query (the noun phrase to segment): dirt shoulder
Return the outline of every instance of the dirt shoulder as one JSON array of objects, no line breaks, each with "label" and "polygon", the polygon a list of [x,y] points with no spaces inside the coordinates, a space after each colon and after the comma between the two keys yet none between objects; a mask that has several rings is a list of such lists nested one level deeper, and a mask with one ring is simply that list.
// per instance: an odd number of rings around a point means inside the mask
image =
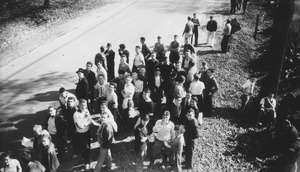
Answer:
[{"label": "dirt shoulder", "polygon": [[[80,30],[84,31],[84,29],[93,27],[93,24],[100,21],[104,21],[132,4],[136,0],[103,0],[96,2],[84,2],[79,1],[72,6],[63,8],[54,6],[49,9],[42,9],[36,12],[35,15],[46,15],[43,17],[39,17],[39,19],[26,17],[26,15],[0,22],[1,31],[0,40],[0,68],[25,55],[37,48],[58,38],[68,34],[71,34],[76,31]],[[47,21],[42,20],[46,17],[47,17]]]}]

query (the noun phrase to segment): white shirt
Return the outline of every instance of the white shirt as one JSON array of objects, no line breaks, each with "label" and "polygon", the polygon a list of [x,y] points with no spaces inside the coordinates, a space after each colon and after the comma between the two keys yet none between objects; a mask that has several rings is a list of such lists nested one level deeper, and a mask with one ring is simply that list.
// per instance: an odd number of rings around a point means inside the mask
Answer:
[{"label": "white shirt", "polygon": [[175,127],[173,122],[171,121],[167,122],[169,123],[164,123],[163,120],[158,120],[153,128],[153,132],[156,133],[157,133],[157,139],[161,141],[169,141],[174,138],[175,134],[174,127]]},{"label": "white shirt", "polygon": [[90,124],[92,119],[88,110],[86,108],[84,111],[80,112],[81,111],[76,111],[73,116],[74,121],[76,128],[77,132],[80,133],[84,133],[88,131],[89,129],[89,124]]},{"label": "white shirt", "polygon": [[113,93],[108,93],[106,98],[107,102],[108,105],[113,104],[113,107],[116,108],[118,107],[118,98],[115,92],[111,92]]},{"label": "white shirt", "polygon": [[160,87],[161,83],[161,79],[160,76],[155,76],[155,85],[156,87]]},{"label": "white shirt", "polygon": [[142,53],[138,53],[140,54],[136,54],[134,60],[134,66],[138,66],[136,67],[143,65],[145,65],[144,57]]},{"label": "white shirt", "polygon": [[97,68],[97,73],[95,74],[97,74],[96,78],[98,79],[96,80],[99,80],[98,77],[101,73],[102,74],[104,75],[104,80],[107,81],[107,72],[102,66],[101,69]]},{"label": "white shirt", "polygon": [[197,72],[197,67],[195,64],[193,67],[189,69],[189,71],[187,75],[187,81],[192,81],[194,78],[194,76]]},{"label": "white shirt", "polygon": [[124,98],[132,99],[135,91],[135,88],[133,84],[131,83],[127,84],[125,84],[124,89],[124,96],[125,94]]},{"label": "white shirt", "polygon": [[254,90],[255,82],[252,82],[248,79],[242,86],[244,93],[248,94],[252,94]]},{"label": "white shirt", "polygon": [[102,85],[98,82],[94,87],[98,92],[97,98],[105,98],[107,95],[108,91],[109,83],[106,83],[106,82],[102,84]]},{"label": "white shirt", "polygon": [[198,80],[199,81],[192,81],[190,85],[190,88],[189,88],[193,96],[194,95],[202,95],[202,93],[205,88],[205,87],[204,83]]}]

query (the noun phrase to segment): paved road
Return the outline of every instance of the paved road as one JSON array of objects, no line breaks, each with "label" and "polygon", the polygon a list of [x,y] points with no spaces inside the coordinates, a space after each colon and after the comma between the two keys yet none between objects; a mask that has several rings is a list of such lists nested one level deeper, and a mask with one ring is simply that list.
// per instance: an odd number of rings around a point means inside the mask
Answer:
[{"label": "paved road", "polygon": [[[116,53],[119,44],[125,43],[133,59],[134,49],[135,45],[140,45],[139,38],[142,36],[146,37],[148,46],[153,46],[156,41],[156,36],[162,36],[164,43],[168,45],[172,40],[175,33],[181,36],[188,15],[192,16],[192,13],[197,12],[201,24],[206,23],[208,19],[208,15],[203,12],[212,11],[221,5],[221,1],[217,0],[137,0],[121,8],[117,13],[113,14],[105,19],[98,20],[97,16],[92,17],[81,27],[71,33],[65,35],[54,41],[42,46],[13,62],[7,66],[0,69],[0,93],[1,97],[0,102],[0,152],[8,148],[12,149],[15,145],[20,145],[20,139],[24,136],[30,137],[32,126],[36,123],[40,123],[44,120],[45,109],[50,105],[58,105],[57,98],[57,91],[62,86],[69,90],[73,90],[78,79],[75,71],[80,67],[84,67],[87,61],[93,61],[94,56],[98,51],[100,45],[104,45],[108,42],[112,43],[113,49]],[[119,60],[117,54],[116,66]],[[204,40],[203,36],[200,40]]]}]

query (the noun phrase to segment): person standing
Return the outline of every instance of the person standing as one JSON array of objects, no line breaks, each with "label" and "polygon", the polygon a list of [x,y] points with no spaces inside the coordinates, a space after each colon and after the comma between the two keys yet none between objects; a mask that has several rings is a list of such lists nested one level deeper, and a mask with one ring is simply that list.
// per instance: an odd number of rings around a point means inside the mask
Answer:
[{"label": "person standing", "polygon": [[212,98],[214,94],[218,89],[218,85],[215,78],[214,77],[214,70],[210,68],[208,69],[207,70],[207,78],[205,82],[204,81],[205,88],[203,94],[204,92],[204,103],[205,115],[207,116],[211,116],[212,114],[212,109],[213,107],[212,102]]},{"label": "person standing", "polygon": [[153,128],[153,133],[155,136],[156,137],[154,146],[153,147],[153,153],[150,162],[150,166],[154,164],[156,158],[162,153],[163,155],[162,168],[168,167],[167,166],[167,159],[170,154],[170,147],[169,143],[175,138],[174,122],[170,121],[170,113],[169,111],[165,111],[163,114],[163,115],[162,119],[156,121],[155,125]]},{"label": "person standing", "polygon": [[150,57],[151,53],[150,49],[148,47],[145,42],[146,41],[145,37],[142,37],[141,36],[140,41],[142,45],[142,50],[141,51],[145,59],[148,59]]},{"label": "person standing", "polygon": [[148,114],[143,114],[145,115],[141,115],[140,120],[141,118],[141,122],[136,126],[134,130],[135,140],[134,148],[136,155],[136,164],[137,164],[136,168],[136,172],[143,172],[143,164],[147,151],[147,142],[148,131],[146,126],[150,119]]},{"label": "person standing", "polygon": [[189,43],[190,41],[192,45],[191,38],[193,34],[194,25],[192,21],[191,22],[191,18],[189,15],[187,19],[188,21],[185,26],[183,33],[184,38],[187,38]]},{"label": "person standing", "polygon": [[196,13],[194,13],[193,16],[194,17],[190,20],[193,22],[194,26],[193,33],[195,36],[195,42],[194,46],[196,47],[198,44],[198,29],[200,25],[200,23],[197,17],[196,18]]},{"label": "person standing", "polygon": [[231,35],[231,31],[232,27],[230,23],[230,21],[231,20],[227,19],[225,26],[223,30],[223,38],[221,42],[221,49],[223,53],[226,53],[227,52],[229,48],[228,45],[229,39]]},{"label": "person standing", "polygon": [[137,70],[137,71],[141,68],[139,67],[145,66],[145,60],[143,54],[142,55],[140,46],[136,46],[135,48],[136,54],[133,61],[133,69],[131,70]]},{"label": "person standing", "polygon": [[181,162],[184,143],[184,135],[185,130],[183,125],[176,125],[175,128],[175,137],[172,141],[171,144],[173,152],[173,155],[175,159],[175,162],[173,167],[173,171],[176,172],[182,172],[182,167]]},{"label": "person standing", "polygon": [[120,70],[123,70],[124,71],[126,75],[130,73],[131,71],[131,70],[128,63],[126,61],[126,56],[123,54],[122,56],[121,54],[119,67],[118,70],[118,74]]},{"label": "person standing", "polygon": [[236,5],[237,1],[236,3],[237,0],[231,0],[231,8],[230,12],[231,14],[235,14],[236,7],[237,3]]},{"label": "person standing", "polygon": [[243,94],[242,93],[241,99],[242,101],[241,110],[245,110],[247,105],[250,100],[251,96],[252,97],[254,90],[254,89],[257,79],[253,77],[250,78],[241,86]]},{"label": "person standing", "polygon": [[266,119],[267,124],[272,124],[274,121],[276,117],[276,99],[274,97],[274,93],[270,92],[267,96],[261,99],[260,103],[260,107],[258,119],[258,124],[261,125],[262,125],[261,123],[262,117],[265,117]]},{"label": "person standing", "polygon": [[76,128],[78,141],[80,146],[80,148],[82,155],[83,160],[84,158],[85,168],[88,169],[90,168],[90,156],[89,158],[90,152],[90,147],[91,139],[90,141],[91,136],[90,129],[90,124],[92,123],[92,119],[89,112],[87,108],[87,101],[84,99],[80,99],[79,102],[79,109],[74,113],[73,118]]},{"label": "person standing", "polygon": [[56,171],[60,164],[56,155],[55,148],[54,144],[51,142],[51,138],[47,136],[43,136],[42,139],[41,157],[41,161],[40,161],[42,165],[46,168],[46,172],[56,172]]},{"label": "person standing", "polygon": [[87,80],[84,75],[84,69],[81,68],[80,67],[76,73],[78,74],[79,80],[77,84],[76,90],[75,93],[76,91],[76,96],[78,100],[83,99],[85,99],[87,102],[89,98],[88,94],[89,92],[89,85]]},{"label": "person standing", "polygon": [[247,5],[249,0],[243,0],[242,5],[243,10],[243,14],[245,14],[247,9]]},{"label": "person standing", "polygon": [[133,84],[132,83],[132,78],[131,76],[127,76],[125,79],[125,83],[124,88],[121,92],[124,99],[123,98],[122,107],[123,109],[127,109],[128,107],[128,101],[133,99],[134,91],[135,93],[135,88]]},{"label": "person standing", "polygon": [[199,80],[199,76],[200,75],[196,74],[195,73],[194,78],[190,85],[189,90],[191,91],[192,95],[192,97],[197,97],[198,101],[198,104],[197,105],[200,112],[203,112],[203,91],[205,88],[205,86],[203,82]]},{"label": "person standing", "polygon": [[108,114],[104,112],[105,113],[101,113],[101,124],[98,130],[97,131],[97,140],[100,145],[99,155],[96,167],[95,166],[94,172],[101,172],[101,169],[104,162],[106,162],[106,168],[110,171],[112,166],[111,162],[112,162],[111,150],[110,150],[112,145],[114,134],[114,130],[112,125],[109,121],[109,116]]},{"label": "person standing", "polygon": [[61,111],[62,109],[63,116],[65,116],[65,112],[67,108],[67,102],[69,97],[74,97],[76,99],[75,95],[74,95],[66,90],[64,89],[66,88],[62,87],[59,90],[59,100]]},{"label": "person standing", "polygon": [[207,39],[206,43],[212,47],[214,44],[216,31],[217,29],[217,23],[214,19],[213,21],[213,16],[210,16],[210,22],[209,20],[206,27],[208,32],[207,33]]},{"label": "person standing", "polygon": [[98,61],[96,65],[97,67],[96,72],[96,76],[97,82],[98,80],[99,82],[98,77],[100,74],[104,76],[104,79],[107,83],[108,79],[108,75],[107,72],[103,66],[102,62],[100,60],[99,63]]},{"label": "person standing", "polygon": [[193,45],[189,43],[189,38],[184,38],[185,43],[183,47],[183,52],[184,54],[187,50],[191,50],[189,51],[193,54],[195,54],[195,49]]},{"label": "person standing", "polygon": [[89,61],[88,63],[87,61],[86,67],[86,71],[85,69],[84,75],[86,78],[88,82],[89,86],[89,96],[90,106],[89,108],[92,113],[94,110],[94,87],[97,82],[95,73],[92,70],[93,63]]},{"label": "person standing", "polygon": [[56,107],[50,106],[48,108],[48,115],[46,120],[45,127],[49,133],[51,137],[52,141],[56,147],[58,152],[57,156],[62,160],[62,157],[63,159],[65,154],[64,139],[64,125],[62,117],[57,115],[57,112],[55,108]]},{"label": "person standing", "polygon": [[106,71],[107,69],[107,63],[106,59],[105,54],[104,55],[105,50],[104,46],[101,46],[100,48],[100,52],[95,55],[95,60],[94,62],[97,67],[97,62],[99,62],[99,60],[105,69]]},{"label": "person standing", "polygon": [[186,165],[186,169],[192,169],[193,167],[193,153],[196,139],[199,137],[199,126],[198,122],[195,118],[195,112],[193,109],[189,109],[189,110],[186,116],[187,118],[187,119],[184,124],[186,130],[184,134],[185,144],[186,142],[185,151],[186,155],[185,159]]},{"label": "person standing", "polygon": [[125,44],[120,44],[119,46],[119,50],[118,51],[121,58],[123,55],[126,57],[126,63],[129,64],[129,52],[126,48]]},{"label": "person standing", "polygon": [[180,52],[180,43],[177,41],[178,37],[177,35],[174,35],[174,42],[173,40],[170,44],[169,51],[170,49],[169,59],[170,63],[174,64],[173,65],[178,61],[179,61],[180,57],[179,50]]},{"label": "person standing", "polygon": [[111,43],[107,43],[107,50],[104,52],[106,57],[107,64],[108,80],[106,81],[109,81],[115,78],[115,53],[112,49],[112,47]]},{"label": "person standing", "polygon": [[108,88],[109,87],[109,83],[107,83],[104,79],[104,77],[101,73],[98,77],[98,83],[94,86],[95,92],[95,96],[96,94],[95,98],[97,99],[97,108],[99,108],[101,104],[101,102],[106,100]]},{"label": "person standing", "polygon": [[1,169],[0,167],[0,171],[3,172],[22,172],[22,168],[19,161],[16,159],[12,159],[10,156],[10,151],[8,151],[1,154],[2,159],[1,157],[1,162],[3,162],[3,165]]},{"label": "person standing", "polygon": [[157,39],[157,43],[155,43],[153,51],[156,52],[157,56],[157,60],[160,62],[162,61],[165,56],[165,50],[166,50],[165,46],[162,42],[162,40],[161,36],[158,36]]}]

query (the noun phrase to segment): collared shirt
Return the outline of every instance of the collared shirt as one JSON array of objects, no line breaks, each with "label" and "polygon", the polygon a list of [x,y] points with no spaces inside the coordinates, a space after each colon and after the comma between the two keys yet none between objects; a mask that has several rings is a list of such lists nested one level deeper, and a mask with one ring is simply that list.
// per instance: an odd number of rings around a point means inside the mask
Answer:
[{"label": "collared shirt", "polygon": [[173,137],[174,139],[175,134],[174,127],[174,123],[171,121],[170,121],[167,123],[163,122],[163,120],[158,120],[153,128],[153,132],[156,133],[157,133],[157,139],[161,141],[170,141]]},{"label": "collared shirt", "polygon": [[101,85],[99,82],[95,85],[95,89],[96,89],[98,93],[97,97],[100,98],[105,98],[107,95],[109,85],[110,84],[106,82]]},{"label": "collared shirt", "polygon": [[76,129],[78,133],[84,133],[88,131],[89,129],[89,124],[90,124],[92,119],[88,110],[86,109],[81,112],[80,110],[76,111],[73,116],[74,122],[76,126]]},{"label": "collared shirt", "polygon": [[165,47],[163,43],[157,43],[159,42],[155,43],[154,47],[154,51],[159,54],[164,52],[165,51]]},{"label": "collared shirt", "polygon": [[100,74],[104,75],[104,80],[107,81],[107,72],[102,66],[101,70],[100,68],[97,68],[97,77],[96,75],[97,80],[99,80],[98,77]]},{"label": "collared shirt", "polygon": [[205,87],[204,83],[198,80],[199,81],[192,81],[190,85],[190,88],[189,88],[193,96],[194,95],[202,95],[203,91],[205,88]]},{"label": "collared shirt", "polygon": [[55,122],[55,117],[50,117],[48,120],[48,128],[47,129],[49,133],[55,135],[57,131],[56,129]]},{"label": "collared shirt", "polygon": [[156,87],[160,87],[161,85],[161,80],[160,76],[155,76],[155,85]]},{"label": "collared shirt", "polygon": [[255,85],[255,82],[252,82],[248,79],[242,86],[243,90],[245,94],[253,94],[254,89]]}]

